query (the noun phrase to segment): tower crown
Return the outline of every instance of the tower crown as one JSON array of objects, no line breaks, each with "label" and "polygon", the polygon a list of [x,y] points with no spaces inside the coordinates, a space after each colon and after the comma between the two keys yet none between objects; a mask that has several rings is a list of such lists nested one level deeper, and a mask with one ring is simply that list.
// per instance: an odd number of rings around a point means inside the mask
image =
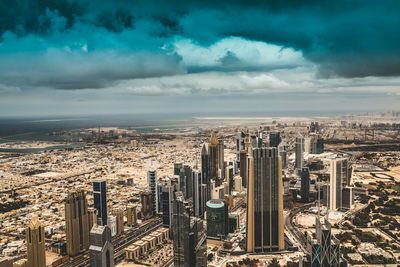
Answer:
[{"label": "tower crown", "polygon": [[208,145],[213,146],[217,146],[218,144],[218,140],[216,136],[214,131],[212,131],[210,139],[210,144]]}]

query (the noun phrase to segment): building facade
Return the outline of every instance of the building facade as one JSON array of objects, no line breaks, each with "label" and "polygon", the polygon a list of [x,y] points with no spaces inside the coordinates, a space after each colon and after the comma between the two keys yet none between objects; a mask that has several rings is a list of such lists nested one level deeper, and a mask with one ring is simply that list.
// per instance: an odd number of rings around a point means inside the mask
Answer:
[{"label": "building facade", "polygon": [[81,190],[79,191],[73,191],[69,193],[65,201],[65,213],[66,231],[67,251],[68,255],[73,256],[77,255],[81,251],[87,249],[89,246],[89,235],[90,231],[88,210],[88,206],[85,191]]},{"label": "building facade", "polygon": [[39,221],[37,217],[34,217],[27,227],[26,230],[26,238],[27,256],[27,260],[28,266],[41,267],[46,267],[45,244],[45,230],[43,224]]},{"label": "building facade", "polygon": [[275,251],[284,249],[283,192],[281,162],[276,148],[254,148],[249,159],[249,178],[247,202],[248,203],[247,216],[247,227],[246,240],[248,252],[264,252]]},{"label": "building facade", "polygon": [[107,225],[107,206],[106,185],[106,180],[96,180],[94,181],[93,182],[93,189],[94,207],[97,211],[97,224],[100,225]]}]

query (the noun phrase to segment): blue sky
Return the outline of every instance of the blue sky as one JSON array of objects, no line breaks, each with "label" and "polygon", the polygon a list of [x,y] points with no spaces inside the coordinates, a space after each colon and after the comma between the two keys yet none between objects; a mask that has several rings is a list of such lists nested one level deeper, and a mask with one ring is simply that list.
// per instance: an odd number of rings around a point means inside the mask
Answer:
[{"label": "blue sky", "polygon": [[34,0],[12,1],[0,0],[0,115],[67,115],[110,113],[164,112],[237,112],[281,110],[362,110],[398,109],[400,101],[400,2],[363,0],[343,1],[292,0],[286,1],[259,1],[255,0],[205,1],[143,1]]}]

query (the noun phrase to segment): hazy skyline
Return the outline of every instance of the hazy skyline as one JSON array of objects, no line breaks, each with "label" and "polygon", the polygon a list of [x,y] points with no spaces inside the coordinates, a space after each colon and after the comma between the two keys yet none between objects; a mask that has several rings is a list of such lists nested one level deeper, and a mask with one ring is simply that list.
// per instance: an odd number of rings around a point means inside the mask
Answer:
[{"label": "hazy skyline", "polygon": [[154,112],[240,112],[333,110],[366,111],[370,110],[397,109],[400,102],[400,17],[400,3],[396,1],[268,1],[127,1],[27,0],[23,1],[0,1],[0,112],[1,116],[24,115],[75,115],[80,114]]}]

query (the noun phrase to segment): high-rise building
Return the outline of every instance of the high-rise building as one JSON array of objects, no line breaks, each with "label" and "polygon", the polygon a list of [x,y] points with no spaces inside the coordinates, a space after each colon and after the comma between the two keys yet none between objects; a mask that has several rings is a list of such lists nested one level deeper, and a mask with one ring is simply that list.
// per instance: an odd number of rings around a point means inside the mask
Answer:
[{"label": "high-rise building", "polygon": [[254,148],[249,158],[249,174],[247,201],[248,205],[247,214],[247,252],[262,252],[275,251],[284,249],[283,193],[282,174],[281,161],[276,148]]},{"label": "high-rise building", "polygon": [[201,171],[197,169],[193,170],[193,201],[194,215],[199,218],[203,217],[205,209],[205,201],[207,192],[206,191],[206,185],[203,180]]},{"label": "high-rise building", "polygon": [[153,160],[148,167],[147,170],[147,182],[148,188],[151,192],[152,196],[152,209],[153,214],[155,214],[159,212],[159,209],[157,203],[156,189],[157,187],[157,169],[156,164]]},{"label": "high-rise building", "polygon": [[[309,245],[309,249],[313,249],[313,245],[315,247],[319,246],[319,250],[315,249],[311,255],[312,263],[317,264],[322,267],[340,267],[340,243],[337,239],[332,236],[331,229],[331,225],[326,218],[321,219],[317,217],[316,220],[316,231],[315,240],[309,239],[311,241],[311,245]],[[311,266],[317,266],[316,264]]]},{"label": "high-rise building", "polygon": [[150,191],[145,191],[141,192],[141,202],[142,206],[141,213],[142,219],[148,219],[152,217],[153,216],[152,199],[152,192]]},{"label": "high-rise building", "polygon": [[247,152],[245,150],[241,150],[240,153],[240,175],[242,179],[242,185],[243,187],[247,187]]},{"label": "high-rise building", "polygon": [[281,143],[278,147],[279,156],[281,157],[282,167],[282,169],[286,169],[287,167],[287,153],[285,145]]},{"label": "high-rise building", "polygon": [[303,167],[303,163],[304,159],[303,160],[304,144],[304,138],[299,134],[298,133],[296,137],[295,150],[295,167],[299,174],[300,174]]},{"label": "high-rise building", "polygon": [[97,211],[97,224],[99,225],[103,225],[103,226],[107,224],[107,207],[106,186],[106,180],[102,179],[103,180],[97,180],[93,181],[93,191],[94,203],[94,207]]},{"label": "high-rise building", "polygon": [[97,209],[92,208],[88,208],[88,220],[89,230],[89,234],[90,236],[90,231],[94,224],[97,224]]},{"label": "high-rise building", "polygon": [[218,161],[219,163],[218,154],[218,140],[214,132],[214,130],[211,135],[210,141],[209,144],[209,166],[210,170],[209,174],[210,176],[210,180],[216,181],[215,182],[215,186],[220,186],[222,182],[221,181],[218,176],[218,167],[219,169]]},{"label": "high-rise building", "polygon": [[234,188],[234,175],[233,166],[227,166],[226,169],[225,173],[226,175],[226,180],[228,184],[228,193],[231,194]]},{"label": "high-rise building", "polygon": [[185,185],[185,198],[190,199],[188,198],[192,198],[193,192],[193,178],[192,167],[188,165],[184,165],[183,170]]},{"label": "high-rise building", "polygon": [[203,143],[201,154],[201,175],[203,180],[203,184],[206,184],[207,188],[206,200],[207,199],[208,201],[211,197],[210,185],[209,166],[209,145],[205,143],[204,145]]},{"label": "high-rise building", "polygon": [[123,233],[124,231],[124,222],[123,217],[124,219],[124,214],[123,209],[115,209],[112,211],[112,215],[115,216],[116,220],[116,234],[118,235]]},{"label": "high-rise building", "polygon": [[210,237],[219,239],[225,237],[228,233],[229,228],[228,221],[228,204],[224,200],[218,199],[214,199],[208,201],[206,205],[207,209],[207,237]]},{"label": "high-rise building", "polygon": [[246,133],[242,131],[241,132],[237,134],[236,139],[236,160],[239,166],[239,169],[241,166],[240,151],[245,150],[244,137],[245,139]]},{"label": "high-rise building", "polygon": [[271,147],[275,147],[277,148],[281,141],[280,132],[271,132],[269,135],[270,148]]},{"label": "high-rise building", "polygon": [[181,171],[181,170],[183,167],[183,163],[179,162],[178,163],[174,163],[174,175],[179,175]]},{"label": "high-rise building", "polygon": [[45,230],[43,224],[39,221],[37,217],[34,217],[29,224],[26,229],[26,238],[27,256],[27,260],[28,266],[41,267],[46,267],[45,246]]},{"label": "high-rise building", "polygon": [[137,225],[137,205],[135,204],[131,204],[127,206],[127,225],[131,227]]},{"label": "high-rise building", "polygon": [[302,198],[302,201],[307,202],[309,202],[310,186],[310,177],[309,168],[305,167],[302,168],[301,177],[301,185],[300,194]]},{"label": "high-rise building", "polygon": [[347,158],[338,158],[330,160],[330,181],[329,208],[332,210],[339,210],[343,209],[342,194],[344,188],[350,185],[351,179],[351,166]]},{"label": "high-rise building", "polygon": [[101,226],[103,225],[94,225],[90,233],[90,245],[89,249],[90,259],[90,267],[114,267],[114,248],[111,242],[111,229],[107,225]]},{"label": "high-rise building", "polygon": [[69,193],[65,201],[65,211],[66,231],[67,251],[68,255],[73,256],[77,255],[81,250],[86,250],[89,246],[89,234],[90,230],[89,225],[88,206],[86,198],[85,190],[80,190],[78,191],[73,191]]},{"label": "high-rise building", "polygon": [[222,138],[221,137],[218,141],[218,167],[221,175],[218,177],[222,180],[226,179],[225,178],[225,169],[224,152],[224,142]]},{"label": "high-rise building", "polygon": [[159,189],[160,209],[161,213],[162,211],[163,222],[163,226],[169,228],[171,228],[170,227],[172,223],[172,215],[174,195],[175,192],[179,191],[179,180],[178,176],[174,175],[174,176],[163,178],[159,181]]},{"label": "high-rise building", "polygon": [[185,201],[182,193],[177,191],[173,206],[173,240],[174,262],[174,267],[187,267],[196,266],[203,267],[207,266],[206,237],[206,232],[203,226],[202,220],[195,218],[190,218],[190,210],[188,202]]}]

